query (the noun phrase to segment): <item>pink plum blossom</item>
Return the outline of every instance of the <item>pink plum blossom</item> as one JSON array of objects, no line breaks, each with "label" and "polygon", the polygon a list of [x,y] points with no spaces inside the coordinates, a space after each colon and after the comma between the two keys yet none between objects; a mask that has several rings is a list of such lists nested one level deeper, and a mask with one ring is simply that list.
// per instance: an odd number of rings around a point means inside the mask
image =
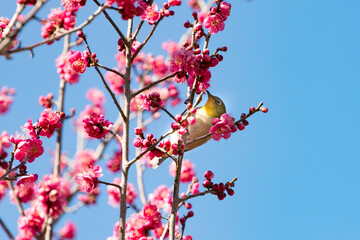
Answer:
[{"label": "pink plum blossom", "polygon": [[158,12],[158,8],[157,4],[153,3],[152,6],[148,6],[145,11],[141,17],[142,19],[147,21],[150,25],[154,24],[160,17],[160,13]]},{"label": "pink plum blossom", "polygon": [[236,127],[234,122],[234,118],[232,117],[228,114],[224,113],[220,118],[214,118],[212,121],[213,126],[210,128],[209,133],[213,134],[212,135],[212,138],[217,141],[221,139],[221,138],[228,139],[231,135],[231,133],[236,131],[237,128]]},{"label": "pink plum blossom", "polygon": [[105,138],[109,133],[110,132],[106,129],[111,129],[113,125],[109,120],[105,120],[103,115],[95,113],[94,113],[88,118],[83,119],[83,126],[85,131],[88,135],[89,137],[98,138],[96,139]]},{"label": "pink plum blossom", "polygon": [[40,117],[38,120],[38,125],[41,129],[40,134],[40,136],[45,136],[48,138],[50,138],[56,129],[61,128],[62,126],[61,118],[65,117],[64,116],[64,114],[60,114],[62,113],[52,111],[52,109],[48,108],[46,110],[45,108],[41,114],[40,113]]},{"label": "pink plum blossom", "polygon": [[61,237],[61,239],[74,239],[76,235],[76,227],[74,223],[70,221],[68,221],[64,226],[64,227],[60,229],[59,233]]},{"label": "pink plum blossom", "polygon": [[69,56],[68,60],[70,64],[70,68],[77,73],[84,73],[86,69],[87,65],[87,61],[85,56],[80,52],[78,51],[70,50],[68,53]]},{"label": "pink plum blossom", "polygon": [[88,90],[86,94],[86,98],[87,98],[95,105],[101,105],[105,103],[105,96],[103,92],[103,91],[93,88],[92,88]]},{"label": "pink plum blossom", "polygon": [[44,149],[42,145],[42,141],[38,139],[28,139],[20,142],[17,146],[16,150],[14,154],[15,159],[19,160],[20,162],[24,160],[26,160],[30,163],[34,161],[35,159],[36,158],[42,155],[44,151]]},{"label": "pink plum blossom", "polygon": [[44,212],[49,214],[49,216],[57,217],[62,213],[64,209],[67,204],[67,199],[70,194],[70,183],[65,180],[65,179],[58,177],[54,175],[46,175],[42,178],[45,180],[39,182],[38,187],[35,194],[36,198],[35,201],[38,205],[39,210],[41,208]]},{"label": "pink plum blossom", "polygon": [[85,192],[91,193],[92,191],[97,185],[98,178],[102,176],[102,168],[98,165],[94,165],[96,166],[88,166],[90,167],[84,169],[82,173],[79,173],[76,175],[75,182],[78,184],[80,191]]},{"label": "pink plum blossom", "polygon": [[219,31],[223,31],[225,27],[224,21],[222,16],[218,13],[214,14],[216,15],[210,15],[205,18],[204,23],[204,27],[208,29],[209,31],[209,33],[214,34],[218,33]]}]

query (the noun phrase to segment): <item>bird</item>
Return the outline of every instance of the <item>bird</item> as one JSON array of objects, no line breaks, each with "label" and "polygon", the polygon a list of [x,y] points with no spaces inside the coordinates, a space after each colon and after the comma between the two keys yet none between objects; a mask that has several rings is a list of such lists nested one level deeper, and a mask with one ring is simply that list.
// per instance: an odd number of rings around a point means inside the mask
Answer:
[{"label": "bird", "polygon": [[[179,135],[178,130],[171,134],[170,140],[172,144],[178,142],[178,139],[182,139],[185,145],[184,152],[189,151],[202,145],[209,141],[213,137],[210,135],[204,138],[201,138],[209,133],[210,128],[213,126],[212,123],[213,118],[220,118],[222,114],[226,113],[226,109],[225,105],[222,100],[218,97],[213,95],[208,91],[206,91],[208,96],[207,101],[204,106],[197,108],[195,113],[192,113],[189,115],[195,117],[196,121],[193,125],[189,124],[186,128],[187,132],[183,135]],[[156,157],[149,162],[154,170],[164,161],[169,157],[165,155],[165,156],[158,158]],[[198,138],[202,139],[194,140]]]}]

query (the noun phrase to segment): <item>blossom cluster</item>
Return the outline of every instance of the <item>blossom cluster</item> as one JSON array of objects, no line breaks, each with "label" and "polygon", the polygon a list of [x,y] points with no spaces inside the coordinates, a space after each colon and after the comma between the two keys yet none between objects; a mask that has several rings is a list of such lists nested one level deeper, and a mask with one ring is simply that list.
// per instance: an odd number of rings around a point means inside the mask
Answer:
[{"label": "blossom cluster", "polygon": [[232,135],[230,134],[237,131],[237,129],[235,125],[235,119],[228,114],[224,113],[220,118],[213,118],[212,122],[212,126],[208,132],[212,134],[212,138],[216,141],[218,141],[222,138],[227,139]]},{"label": "blossom cluster", "polygon": [[[49,15],[47,20],[45,19],[42,20],[43,25],[41,29],[41,35],[44,39],[48,39],[55,36],[63,30],[68,30],[72,29],[75,25],[75,12],[73,11],[65,11],[58,8],[56,9],[52,9]],[[54,42],[52,41],[51,41],[46,44],[51,44]]]},{"label": "blossom cluster", "polygon": [[225,190],[229,196],[233,196],[234,194],[234,190],[231,188],[235,186],[234,183],[226,182],[225,184],[221,182],[219,184],[215,184],[210,180],[212,180],[214,176],[213,172],[209,170],[204,173],[204,177],[206,178],[203,182],[203,186],[209,190],[213,191],[211,193],[217,196],[219,200],[223,200],[226,196]]},{"label": "blossom cluster", "polygon": [[61,0],[61,3],[63,7],[64,7],[66,11],[71,12],[76,11],[81,7],[85,6],[86,2],[86,0]]},{"label": "blossom cluster", "polygon": [[98,165],[89,165],[91,166],[84,167],[84,170],[76,175],[75,181],[78,185],[80,191],[85,192],[91,193],[94,190],[98,183],[98,178],[102,176],[102,168]]},{"label": "blossom cluster", "polygon": [[[19,198],[22,203],[32,199],[31,206],[27,209],[25,209],[25,215],[19,217],[18,224],[19,233],[16,239],[32,239],[36,234],[41,232],[43,223],[47,215],[53,217],[58,217],[64,210],[64,208],[67,204],[67,199],[70,194],[70,183],[59,177],[53,175],[45,176],[43,181],[40,181],[36,189],[35,188],[35,182],[37,179],[37,175],[30,175],[20,179],[15,187],[15,193]],[[26,193],[26,188],[33,192],[30,199],[29,193]],[[25,198],[21,196],[26,196]]]},{"label": "blossom cluster", "polygon": [[[150,133],[146,135],[146,139],[143,134],[139,134],[140,136],[134,139],[133,144],[135,147],[140,148],[144,151],[148,149],[151,145],[157,142],[157,139],[153,136],[154,135]],[[150,161],[151,160],[155,157],[161,157],[164,153],[158,149],[156,148],[152,148],[149,152],[148,150],[147,157]]]},{"label": "blossom cluster", "polygon": [[106,138],[110,132],[108,131],[111,129],[113,125],[109,120],[105,120],[104,116],[100,114],[94,113],[92,113],[89,118],[84,118],[83,121],[83,125],[85,132],[89,135],[87,136],[99,139],[102,138]]},{"label": "blossom cluster", "polygon": [[[148,236],[148,232],[157,228],[162,228],[161,218],[161,214],[156,206],[149,203],[147,203],[140,212],[132,215],[127,219],[125,227],[125,240],[152,240],[153,238]],[[107,238],[107,240],[113,240],[118,239],[119,233],[119,222],[117,222],[113,232],[113,236]]]}]

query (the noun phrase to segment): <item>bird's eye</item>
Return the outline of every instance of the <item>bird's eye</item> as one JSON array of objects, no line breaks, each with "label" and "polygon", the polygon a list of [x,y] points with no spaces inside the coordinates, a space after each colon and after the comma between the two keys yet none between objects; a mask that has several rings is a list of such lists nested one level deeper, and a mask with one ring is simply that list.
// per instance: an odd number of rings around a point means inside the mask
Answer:
[{"label": "bird's eye", "polygon": [[216,99],[215,103],[218,105],[221,105],[222,104],[221,100]]}]

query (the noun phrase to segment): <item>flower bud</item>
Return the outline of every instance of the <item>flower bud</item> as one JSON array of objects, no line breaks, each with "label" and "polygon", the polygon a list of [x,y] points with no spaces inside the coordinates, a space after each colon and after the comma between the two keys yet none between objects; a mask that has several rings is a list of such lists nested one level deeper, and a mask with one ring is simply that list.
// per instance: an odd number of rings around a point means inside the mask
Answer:
[{"label": "flower bud", "polygon": [[213,172],[209,170],[204,173],[204,177],[209,180],[211,180],[214,176]]},{"label": "flower bud", "polygon": [[268,112],[268,108],[266,107],[261,107],[260,110],[261,111],[264,113],[267,113]]}]

